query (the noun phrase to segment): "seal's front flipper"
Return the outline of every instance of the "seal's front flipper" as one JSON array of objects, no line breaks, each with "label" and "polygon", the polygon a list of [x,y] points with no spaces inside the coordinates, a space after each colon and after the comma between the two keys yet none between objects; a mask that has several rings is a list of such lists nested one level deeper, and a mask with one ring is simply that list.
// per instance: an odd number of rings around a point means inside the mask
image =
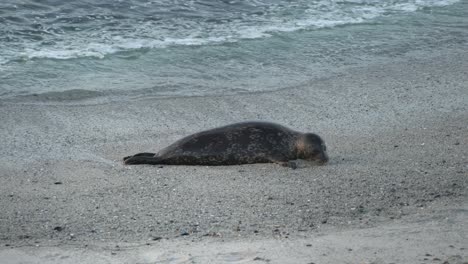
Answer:
[{"label": "seal's front flipper", "polygon": [[297,169],[297,163],[293,161],[289,161],[283,162],[285,161],[276,161],[274,162],[284,167],[288,167],[292,169]]},{"label": "seal's front flipper", "polygon": [[127,165],[148,164],[155,165],[159,164],[162,164],[160,158],[157,158],[153,156],[133,156],[124,160],[124,164]]},{"label": "seal's front flipper", "polygon": [[288,167],[292,169],[297,169],[297,163],[293,160],[288,160],[286,161],[282,159],[270,159],[271,161],[272,162],[280,165],[284,167]]},{"label": "seal's front flipper", "polygon": [[286,161],[288,162],[284,162],[280,165],[291,168],[292,169],[297,169],[298,166],[296,162],[294,161]]}]

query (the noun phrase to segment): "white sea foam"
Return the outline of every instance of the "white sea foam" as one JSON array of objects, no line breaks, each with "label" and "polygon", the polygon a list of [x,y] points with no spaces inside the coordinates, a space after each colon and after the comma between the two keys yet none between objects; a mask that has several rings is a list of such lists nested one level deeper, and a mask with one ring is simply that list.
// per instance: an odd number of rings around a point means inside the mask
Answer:
[{"label": "white sea foam", "polygon": [[2,57],[0,57],[0,65],[6,64],[6,63],[10,61],[6,58]]},{"label": "white sea foam", "polygon": [[[279,15],[282,7],[276,7],[272,5],[270,12],[278,12],[277,16],[270,16],[262,17],[258,22],[254,19],[238,20],[217,25],[194,23],[190,20],[175,19],[176,25],[170,24],[162,26],[156,22],[145,22],[134,26],[133,30],[120,33],[111,32],[75,33],[68,35],[61,39],[55,41],[54,45],[41,45],[36,42],[25,42],[22,51],[17,53],[13,57],[14,52],[10,52],[7,56],[0,57],[0,64],[4,64],[11,60],[44,58],[57,59],[67,59],[85,57],[103,58],[110,54],[141,49],[164,48],[175,45],[185,45],[190,46],[233,42],[243,39],[253,39],[269,37],[279,32],[288,32],[306,29],[310,30],[324,28],[330,28],[343,25],[357,24],[366,22],[388,13],[403,12],[414,12],[422,8],[451,5],[460,0],[426,0],[392,1],[388,2],[373,0],[345,0],[340,2],[322,1],[316,1],[302,14],[298,17],[287,17]],[[337,3],[349,3],[352,7],[340,7]]]},{"label": "white sea foam", "polygon": [[79,45],[71,46],[66,49],[60,49],[60,47],[54,48],[45,48],[38,50],[30,48],[25,49],[21,56],[22,58],[27,59],[47,58],[54,59],[68,59],[84,57],[92,57],[101,59],[110,54],[134,50],[151,48],[164,48],[173,45],[203,45],[209,43],[227,42],[230,38],[222,37],[211,37],[204,39],[196,38],[192,38],[167,38],[163,40],[137,39],[130,39],[118,38],[113,42],[108,44],[104,43],[90,43],[83,47]]}]

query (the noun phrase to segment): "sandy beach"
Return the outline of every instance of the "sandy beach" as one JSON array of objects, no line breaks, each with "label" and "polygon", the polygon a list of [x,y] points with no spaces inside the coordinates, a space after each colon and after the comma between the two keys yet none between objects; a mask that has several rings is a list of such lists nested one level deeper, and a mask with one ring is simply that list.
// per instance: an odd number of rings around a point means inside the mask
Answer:
[{"label": "sandy beach", "polygon": [[[387,62],[346,68],[295,87],[284,87],[276,91],[205,97],[149,98],[127,101],[102,101],[92,93],[79,99],[73,92],[43,94],[0,100],[0,263],[361,263],[468,263],[468,55],[466,51],[446,50],[430,56],[409,55]],[[121,157],[140,152],[155,152],[182,137],[201,130],[245,120],[260,120],[276,122],[300,131],[320,134],[327,144],[330,161],[325,167],[302,164],[295,170],[272,164],[209,167],[205,166],[123,166]]]}]

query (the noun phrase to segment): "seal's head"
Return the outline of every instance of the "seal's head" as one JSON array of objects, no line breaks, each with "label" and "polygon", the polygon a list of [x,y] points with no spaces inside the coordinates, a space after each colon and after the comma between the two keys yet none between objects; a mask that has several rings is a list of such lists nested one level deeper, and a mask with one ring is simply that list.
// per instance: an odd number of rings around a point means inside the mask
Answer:
[{"label": "seal's head", "polygon": [[312,133],[306,133],[300,136],[296,144],[298,158],[300,159],[317,162],[322,165],[328,162],[328,157],[325,144],[323,140],[317,135]]}]

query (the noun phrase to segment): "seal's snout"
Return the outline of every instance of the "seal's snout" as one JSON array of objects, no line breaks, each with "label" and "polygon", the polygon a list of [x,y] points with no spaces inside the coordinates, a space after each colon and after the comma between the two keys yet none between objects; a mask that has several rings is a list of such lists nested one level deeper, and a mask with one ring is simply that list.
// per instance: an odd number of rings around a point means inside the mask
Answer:
[{"label": "seal's snout", "polygon": [[326,152],[322,152],[324,153],[320,153],[322,154],[320,155],[318,163],[321,165],[325,165],[327,162],[328,164],[329,158]]},{"label": "seal's snout", "polygon": [[322,148],[318,155],[315,157],[319,165],[324,165],[329,162],[329,158],[327,154],[326,148],[324,144],[322,144]]},{"label": "seal's snout", "polygon": [[310,133],[306,133],[298,140],[297,144],[298,158],[311,161],[319,165],[325,165],[329,160],[327,153],[327,149],[324,142],[318,135]]}]

